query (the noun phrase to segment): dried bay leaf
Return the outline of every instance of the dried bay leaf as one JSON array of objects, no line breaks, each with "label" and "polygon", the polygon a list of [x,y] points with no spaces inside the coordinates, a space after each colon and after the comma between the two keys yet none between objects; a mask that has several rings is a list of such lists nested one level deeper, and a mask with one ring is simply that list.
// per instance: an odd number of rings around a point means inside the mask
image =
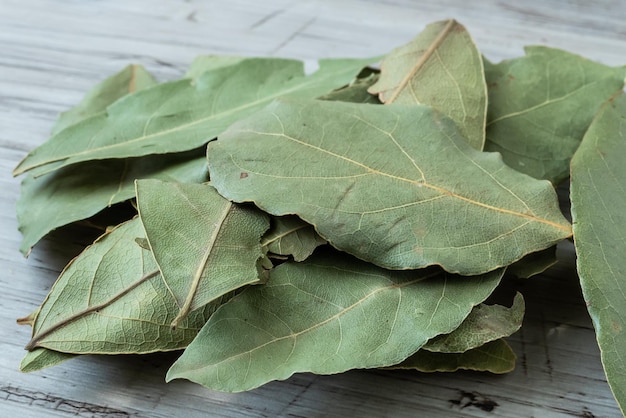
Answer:
[{"label": "dried bay leaf", "polygon": [[22,182],[21,193],[17,203],[17,214],[20,231],[24,236],[19,250],[27,256],[32,247],[43,237],[54,229],[89,217],[114,204],[133,198],[135,194],[134,179],[153,178],[171,181],[198,183],[208,180],[204,148],[182,153],[141,157],[139,158],[105,160],[86,162],[66,167],[51,173],[35,178],[29,174]]},{"label": "dried bay leaf", "polygon": [[361,68],[376,59],[345,59],[321,60],[319,70],[305,77],[302,61],[266,58],[250,58],[228,65],[217,66],[194,79],[185,79],[161,84],[125,97],[109,106],[106,111],[68,127],[28,154],[13,171],[15,176],[30,170],[37,176],[71,164],[91,160],[135,157],[152,154],[163,154],[190,150],[201,146],[219,134],[233,122],[256,111],[278,97],[314,98],[351,81]]},{"label": "dried bay leaf", "polygon": [[[20,364],[20,371],[25,372],[31,372],[54,366],[63,362],[76,356],[73,354],[64,353],[44,348],[36,348],[33,350],[27,352]],[[28,316],[17,319],[17,325],[28,325],[32,327],[41,308],[40,306]]]},{"label": "dried bay leaf", "polygon": [[496,374],[512,372],[515,366],[516,355],[508,344],[503,339],[499,339],[461,353],[451,353],[433,352],[425,350],[420,350],[416,353],[401,363],[387,368],[388,369],[393,369],[416,370],[422,372],[453,372],[459,370],[486,371]]},{"label": "dried bay leaf", "polygon": [[273,215],[295,214],[316,227],[317,232],[337,248],[384,267],[395,269],[421,268],[436,263],[451,272],[469,275],[482,273],[510,264],[529,253],[546,248],[571,235],[571,227],[560,212],[555,192],[548,182],[533,179],[506,166],[497,153],[481,153],[469,146],[450,119],[423,105],[408,106],[394,105],[381,106],[322,101],[277,101],[262,111],[235,124],[208,147],[209,169],[213,185],[224,196],[237,202],[250,201]]},{"label": "dried bay leaf", "polygon": [[134,64],[130,64],[119,72],[109,77],[96,85],[89,91],[78,105],[60,115],[52,130],[53,136],[67,127],[80,121],[103,111],[111,104],[125,95],[151,87],[157,83],[153,76],[147,72],[143,66]]},{"label": "dried bay leaf", "polygon": [[410,104],[424,104],[429,105],[445,114],[455,121],[461,133],[475,149],[482,150],[485,142],[485,123],[487,108],[487,91],[482,58],[465,27],[454,20],[446,20],[429,24],[416,38],[407,44],[395,49],[384,58],[381,65],[380,80],[369,89],[370,93],[378,94],[381,101],[385,103]]},{"label": "dried bay leaf", "polygon": [[237,64],[246,59],[245,57],[237,56],[209,55],[204,55],[195,57],[184,77],[195,79],[199,77],[207,71],[213,70],[218,68],[231,66]]},{"label": "dried bay leaf", "polygon": [[301,263],[288,262],[273,268],[268,284],[250,287],[220,307],[198,335],[168,372],[167,380],[184,378],[217,390],[235,392],[252,389],[272,380],[283,380],[297,372],[311,372],[321,374],[339,373],[354,368],[368,368],[389,366],[398,363],[415,352],[428,340],[436,335],[452,331],[461,323],[475,305],[483,301],[499,283],[503,269],[474,277],[461,277],[448,274],[435,267],[414,271],[395,271],[385,270],[333,251],[313,256]]},{"label": "dried bay leaf", "polygon": [[624,253],[626,246],[626,189],[626,166],[623,161],[626,154],[626,96],[621,92],[611,100],[604,104],[594,119],[571,162],[571,197],[574,237],[577,256],[577,266],[584,298],[594,325],[604,368],[608,382],[622,411],[626,413],[626,309],[626,260]]},{"label": "dried bay leaf", "polygon": [[316,233],[314,227],[295,216],[272,217],[272,225],[261,241],[261,245],[265,246],[270,254],[285,256],[292,256],[295,261],[299,262],[304,260],[309,257],[318,246],[326,244],[326,241]]},{"label": "dried bay leaf", "polygon": [[339,101],[356,103],[371,104],[379,104],[381,103],[376,96],[368,92],[368,89],[378,80],[379,74],[376,72],[371,72],[370,74],[356,79],[350,84],[341,88],[319,97],[319,100]]},{"label": "dried bay leaf", "polygon": [[136,183],[138,209],[152,252],[161,272],[163,280],[174,297],[179,308],[179,314],[171,321],[174,327],[191,312],[245,285],[259,282],[263,274],[261,260],[264,255],[260,241],[261,237],[269,227],[268,216],[254,207],[237,205],[223,198],[209,184],[188,184],[150,180],[141,180]]},{"label": "dried bay leaf", "polygon": [[174,329],[169,325],[179,312],[175,299],[165,284],[151,253],[138,245],[134,240],[145,237],[140,220],[136,218],[105,234],[76,258],[64,269],[39,310],[34,323],[32,340],[27,344],[26,349],[45,348],[71,354],[106,354],[143,353],[174,350],[184,348],[195,336],[219,303],[208,305],[203,309],[191,313]]},{"label": "dried bay leaf", "polygon": [[[142,177],[155,175],[167,167],[171,173],[162,173],[165,178],[173,174],[179,180],[180,163],[191,158],[190,153],[168,158],[158,158],[150,157],[125,161],[95,162],[87,167],[83,165],[60,170],[37,179],[30,175],[21,182],[21,193],[17,205],[18,228],[24,236],[19,250],[27,257],[32,248],[40,239],[53,230],[76,221],[85,219],[114,204],[128,199],[134,196],[134,176]],[[66,127],[103,111],[111,104],[128,94],[148,88],[156,84],[156,80],[140,65],[130,65],[94,86],[85,96],[79,105],[60,115],[52,131],[54,135]],[[180,180],[185,182],[188,177],[184,176]]]},{"label": "dried bay leaf", "polygon": [[514,299],[513,305],[509,308],[502,306],[481,304],[476,306],[458,328],[448,334],[438,336],[426,343],[423,348],[427,351],[445,353],[462,353],[474,349],[492,341],[511,335],[521,328],[525,310],[524,300],[521,294],[517,293]]},{"label": "dried bay leaf", "polygon": [[52,350],[45,348],[35,348],[34,350],[27,352],[27,353],[22,360],[20,366],[20,371],[27,373],[36,371],[57,365],[76,356],[75,354],[70,354]]},{"label": "dried bay leaf", "polygon": [[542,273],[559,262],[558,261],[556,253],[557,248],[554,246],[544,250],[529,254],[520,260],[507,267],[507,275],[519,278],[526,279]]},{"label": "dried bay leaf", "polygon": [[538,46],[525,47],[526,56],[493,64],[485,64],[489,96],[486,151],[499,151],[508,165],[531,176],[549,180],[556,184],[568,177],[570,160],[577,148],[596,111],[614,92],[623,88],[626,75],[626,67],[610,67],[561,50]]}]

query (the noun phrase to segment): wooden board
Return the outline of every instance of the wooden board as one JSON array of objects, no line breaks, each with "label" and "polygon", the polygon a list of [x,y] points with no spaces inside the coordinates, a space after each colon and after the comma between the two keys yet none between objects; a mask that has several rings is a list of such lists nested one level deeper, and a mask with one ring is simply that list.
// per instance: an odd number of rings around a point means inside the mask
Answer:
[{"label": "wooden board", "polygon": [[89,87],[129,63],[142,63],[162,81],[178,78],[197,54],[221,54],[280,56],[312,60],[323,57],[380,55],[412,38],[430,21],[453,17],[466,25],[483,53],[492,61],[521,55],[523,44],[544,44],[567,49],[608,64],[626,64],[626,4],[620,0],[593,2],[579,0],[508,2],[490,0],[470,3],[461,0],[431,1],[392,0],[382,1],[335,0],[331,1],[254,0],[204,1],[144,0],[106,1],[1,0],[0,5],[0,201],[0,287],[2,294],[0,301],[0,417],[169,417],[173,416],[260,417],[406,416],[449,417],[615,417],[621,415],[604,378],[594,334],[577,285],[571,242],[562,243],[559,252],[562,262],[539,278],[511,283],[525,294],[528,312],[523,329],[510,339],[519,359],[514,373],[502,377],[477,373],[425,374],[402,371],[355,371],[333,376],[298,375],[243,394],[223,394],[183,381],[164,384],[165,371],[178,354],[104,357],[85,356],[39,372],[24,374],[17,371],[30,330],[16,325],[15,318],[27,315],[41,303],[61,268],[81,248],[58,233],[39,244],[27,260],[17,250],[21,238],[14,215],[20,180],[11,178],[11,170],[28,151],[45,140],[58,113],[77,103]]}]

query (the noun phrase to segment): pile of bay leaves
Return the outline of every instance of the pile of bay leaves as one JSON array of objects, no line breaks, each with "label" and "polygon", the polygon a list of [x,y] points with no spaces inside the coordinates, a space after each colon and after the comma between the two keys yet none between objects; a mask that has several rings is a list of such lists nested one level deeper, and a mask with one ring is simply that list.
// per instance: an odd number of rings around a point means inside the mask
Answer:
[{"label": "pile of bay leaves", "polygon": [[[33,325],[33,336],[21,368],[31,372],[81,354],[146,353],[184,349],[166,379],[185,378],[219,391],[243,391],[302,372],[333,374],[356,368],[402,368],[426,371],[483,370],[501,374],[514,368],[515,354],[503,339],[520,328],[524,311],[523,297],[518,293],[510,307],[484,303],[506,276],[529,277],[554,263],[554,245],[574,236],[581,287],[597,333],[607,378],[623,411],[626,406],[626,163],[626,98],[623,91],[626,67],[608,67],[567,52],[540,46],[527,47],[525,56],[495,64],[483,59],[463,26],[450,20],[430,24],[418,37],[382,58],[320,60],[318,70],[305,74],[302,62],[287,59],[208,56],[197,59],[183,79],[159,84],[140,66],[130,66],[96,86],[77,107],[61,115],[49,140],[27,155],[13,174],[26,174],[17,208],[24,253],[52,230],[83,220],[107,222],[107,213],[124,202],[132,202],[132,211],[122,223],[111,227],[66,266],[41,307],[18,322]],[[572,226],[562,213],[554,187],[570,180]]]}]

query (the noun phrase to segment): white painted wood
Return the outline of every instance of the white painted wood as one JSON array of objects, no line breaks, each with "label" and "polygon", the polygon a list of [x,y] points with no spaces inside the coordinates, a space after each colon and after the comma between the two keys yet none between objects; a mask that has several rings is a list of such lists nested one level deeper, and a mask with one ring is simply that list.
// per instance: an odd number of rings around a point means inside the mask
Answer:
[{"label": "white painted wood", "polygon": [[510,339],[519,357],[516,371],[504,377],[472,373],[436,374],[390,371],[354,371],[334,376],[297,375],[286,381],[274,382],[245,394],[221,394],[181,380],[165,385],[163,376],[176,354],[76,358],[53,368],[25,375],[17,370],[30,329],[15,325],[15,318],[29,314],[42,301],[61,268],[80,247],[57,233],[37,246],[27,261],[17,251],[20,239],[13,209],[19,192],[19,179],[12,179],[10,172],[27,151],[44,141],[58,113],[77,103],[85,91],[98,81],[132,62],[143,64],[162,81],[179,77],[196,55],[207,53],[280,56],[302,58],[379,55],[411,39],[430,21],[454,17],[467,26],[482,52],[493,61],[521,55],[523,45],[539,43],[567,49],[608,64],[626,64],[626,5],[624,1],[542,0],[520,2],[449,0],[442,1],[374,0],[293,1],[289,0],[159,1],[1,0],[0,7],[0,229],[2,236],[0,247],[0,354],[0,416],[41,417],[160,417],[183,416],[250,417],[415,416],[438,417],[614,417],[620,415],[603,375],[595,339],[576,281],[571,244],[566,243],[561,247],[562,263],[541,277],[514,283],[526,296],[528,312],[523,330]]}]

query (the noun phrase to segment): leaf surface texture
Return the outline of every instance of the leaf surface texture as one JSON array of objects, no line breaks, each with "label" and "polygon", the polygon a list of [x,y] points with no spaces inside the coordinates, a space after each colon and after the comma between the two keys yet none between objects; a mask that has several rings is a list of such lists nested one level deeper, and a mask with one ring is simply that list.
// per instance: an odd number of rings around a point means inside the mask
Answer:
[{"label": "leaf surface texture", "polygon": [[571,227],[561,214],[554,190],[548,182],[536,180],[506,167],[498,154],[478,152],[467,143],[450,119],[426,106],[368,105],[322,101],[277,101],[262,111],[234,125],[217,140],[209,144],[208,157],[212,183],[222,195],[237,202],[251,201],[273,215],[295,214],[316,227],[317,232],[335,247],[386,268],[409,269],[438,264],[448,271],[467,275],[483,273],[512,263],[528,253],[544,249],[571,235]]},{"label": "leaf surface texture", "polygon": [[500,281],[502,270],[474,277],[461,277],[450,275],[437,268],[406,272],[384,270],[344,255],[328,253],[310,258],[302,263],[287,262],[273,269],[267,285],[250,287],[218,309],[193,342],[168,372],[167,379],[185,378],[217,390],[234,392],[252,389],[272,380],[284,380],[296,372],[311,372],[321,374],[339,373],[351,369],[389,366],[400,362],[415,352],[429,339],[439,334],[450,332],[459,325],[475,305],[481,302],[490,294]]},{"label": "leaf surface texture", "polygon": [[223,198],[209,184],[189,184],[148,180],[139,180],[136,185],[138,209],[152,252],[161,272],[163,280],[175,298],[180,310],[172,325],[176,324],[193,311],[245,285],[260,282],[262,270],[259,264],[264,254],[260,243],[261,237],[269,227],[269,220],[266,214],[253,207],[242,207]]},{"label": "leaf surface texture", "polygon": [[193,79],[185,79],[161,84],[125,97],[108,107],[106,111],[71,126],[51,138],[26,156],[14,171],[16,175],[30,170],[39,175],[82,161],[112,158],[122,158],[187,151],[201,146],[219,134],[233,122],[256,111],[278,97],[314,98],[351,81],[363,66],[368,64],[372,59],[355,59],[321,60],[319,69],[313,74],[305,76],[302,62],[293,60],[264,58],[252,58],[233,61],[232,65],[219,65]]},{"label": "leaf surface texture", "polygon": [[380,80],[370,88],[368,92],[378,94],[381,101],[385,103],[412,104],[424,104],[432,106],[455,121],[461,133],[475,149],[482,150],[485,142],[485,123],[487,108],[487,91],[482,58],[468,32],[463,26],[454,20],[446,20],[429,24],[420,35],[407,44],[393,50],[382,60]]},{"label": "leaf surface texture", "polygon": [[535,177],[549,180],[556,184],[568,177],[570,161],[599,106],[616,91],[623,88],[626,75],[626,67],[610,67],[561,50],[540,46],[525,47],[526,56],[493,64],[486,64],[486,73],[489,95],[486,150],[500,152],[505,162],[517,170]]},{"label": "leaf surface texture", "polygon": [[77,354],[97,353],[102,354],[143,353],[174,350],[184,348],[195,336],[217,305],[209,305],[204,309],[193,312],[182,321],[175,330],[169,326],[178,313],[176,301],[163,280],[151,253],[136,243],[145,237],[140,220],[135,218],[104,235],[69,264],[62,273],[39,310],[33,326],[33,337],[26,348],[30,350],[40,347],[62,352]]},{"label": "leaf surface texture", "polygon": [[604,105],[592,123],[572,161],[571,188],[572,215],[574,224],[574,238],[577,255],[577,266],[584,298],[595,328],[603,365],[610,386],[622,411],[626,412],[626,318],[626,259],[623,254],[626,249],[626,167],[623,160],[626,153],[626,96],[621,93]]}]

